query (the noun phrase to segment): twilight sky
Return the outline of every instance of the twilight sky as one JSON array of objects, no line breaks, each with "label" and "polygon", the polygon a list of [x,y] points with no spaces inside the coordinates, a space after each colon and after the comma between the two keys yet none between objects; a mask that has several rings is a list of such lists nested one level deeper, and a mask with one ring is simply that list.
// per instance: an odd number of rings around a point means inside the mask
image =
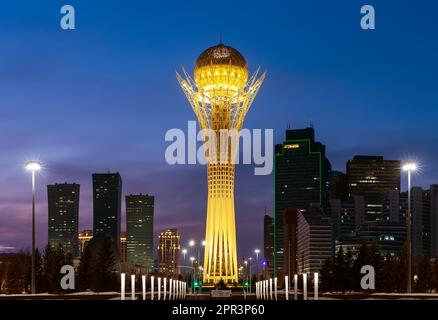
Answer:
[{"label": "twilight sky", "polygon": [[[156,196],[155,228],[178,227],[184,241],[203,238],[206,207],[206,168],[200,165],[170,166],[165,162],[165,132],[173,127],[187,130],[187,120],[195,120],[194,115],[175,78],[175,71],[183,64],[189,71],[201,51],[218,43],[220,38],[243,53],[252,72],[259,65],[268,69],[268,75],[246,119],[246,128],[274,128],[275,142],[281,142],[287,123],[293,128],[303,128],[313,121],[318,140],[326,144],[328,157],[334,169],[344,171],[346,161],[356,154],[383,155],[387,158],[400,159],[416,158],[421,162],[422,172],[414,177],[414,184],[426,187],[431,183],[438,183],[438,89],[438,44],[436,36],[438,4],[428,0],[342,1],[183,1],[97,1],[47,0],[29,1],[18,0],[0,2],[0,252],[6,247],[22,248],[30,245],[31,212],[30,174],[23,169],[23,162],[33,158],[40,159],[46,166],[37,179],[37,242],[41,247],[47,242],[47,184],[64,181],[81,183],[80,229],[92,227],[91,172],[120,171],[123,181],[123,194],[146,192]],[[246,256],[256,247],[262,247],[263,214],[265,205],[271,213],[273,209],[273,176],[253,176],[253,167],[240,165],[237,169],[236,186],[236,213],[239,256]],[[64,4],[75,5],[77,30],[65,31],[59,27],[60,7]],[[376,9],[376,31],[363,31],[360,27],[360,7],[365,4],[374,4]]]}]

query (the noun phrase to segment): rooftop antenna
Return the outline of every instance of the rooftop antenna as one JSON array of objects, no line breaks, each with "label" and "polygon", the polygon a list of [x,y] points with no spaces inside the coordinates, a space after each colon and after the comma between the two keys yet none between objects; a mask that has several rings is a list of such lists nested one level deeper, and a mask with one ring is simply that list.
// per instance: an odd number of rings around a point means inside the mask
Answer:
[{"label": "rooftop antenna", "polygon": [[291,129],[290,123],[287,123],[286,126],[287,131],[288,130]]}]

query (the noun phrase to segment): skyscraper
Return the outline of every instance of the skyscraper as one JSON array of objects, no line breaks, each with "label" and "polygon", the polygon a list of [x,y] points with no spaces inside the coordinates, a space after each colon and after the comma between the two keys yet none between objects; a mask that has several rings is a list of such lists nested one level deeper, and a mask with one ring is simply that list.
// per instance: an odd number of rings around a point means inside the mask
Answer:
[{"label": "skyscraper", "polygon": [[[269,215],[265,211],[264,220],[264,262],[265,268],[269,275],[273,276],[274,268],[274,218]],[[258,263],[260,262],[255,262]]]},{"label": "skyscraper", "polygon": [[213,132],[216,143],[211,143],[214,138],[209,139],[211,148],[207,155],[208,195],[204,273],[204,280],[211,285],[222,280],[226,283],[238,283],[238,277],[234,200],[234,154],[237,153],[235,139],[232,139],[232,133],[239,133],[242,127],[246,115],[264,79],[265,73],[257,79],[258,72],[249,78],[247,62],[240,52],[229,46],[221,44],[209,48],[202,52],[196,61],[194,71],[194,81],[184,69],[184,78],[177,74],[177,78],[197,117],[201,129]]},{"label": "skyscraper", "polygon": [[[412,187],[411,192],[412,227],[412,253],[413,257],[418,257],[423,255],[429,257],[431,254],[431,212],[430,192],[429,190],[425,191],[420,187]],[[404,210],[407,206],[407,193],[402,193],[401,197],[404,204]]]},{"label": "skyscraper", "polygon": [[48,238],[49,244],[53,249],[60,245],[66,251],[71,253],[73,257],[79,256],[78,230],[79,210],[79,197],[80,185],[75,183],[71,184],[63,184],[47,185],[48,197]]},{"label": "skyscraper", "polygon": [[153,224],[154,218],[154,196],[140,194],[126,196],[126,222],[127,244],[127,262],[135,265],[144,267],[153,272],[154,264]]},{"label": "skyscraper", "polygon": [[95,239],[104,236],[111,238],[116,249],[116,255],[119,255],[120,232],[121,220],[121,204],[122,184],[122,180],[119,173],[108,173],[100,174],[96,173],[92,175],[93,181],[93,234]]},{"label": "skyscraper", "polygon": [[302,209],[306,209],[312,204],[318,204],[324,207],[327,203],[328,197],[329,174],[331,170],[331,166],[325,155],[325,146],[319,142],[315,142],[315,134],[313,128],[304,128],[306,129],[286,130],[286,140],[280,145],[276,145],[275,156],[275,266],[275,270],[278,275],[284,273],[285,264],[284,253],[284,233],[283,217],[285,210],[291,208]]},{"label": "skyscraper", "polygon": [[162,231],[159,235],[158,246],[158,272],[166,276],[170,276],[171,277],[179,274],[179,270],[178,265],[180,249],[180,237],[178,233],[177,229],[167,229]]},{"label": "skyscraper", "polygon": [[330,188],[329,192],[330,196],[330,199],[339,199],[342,201],[344,201],[348,199],[347,176],[345,173],[337,171],[332,171],[330,174]]},{"label": "skyscraper", "polygon": [[391,191],[396,190],[400,191],[400,182],[401,162],[398,160],[386,160],[381,156],[356,156],[347,162],[347,168],[348,188],[349,196],[359,195],[365,197],[366,209],[366,214],[365,221],[371,221],[382,220],[382,201]]},{"label": "skyscraper", "polygon": [[300,273],[311,273],[320,271],[326,260],[333,259],[333,235],[331,218],[325,215],[320,208],[312,207],[307,210],[300,210],[298,213],[297,249],[298,271]]}]

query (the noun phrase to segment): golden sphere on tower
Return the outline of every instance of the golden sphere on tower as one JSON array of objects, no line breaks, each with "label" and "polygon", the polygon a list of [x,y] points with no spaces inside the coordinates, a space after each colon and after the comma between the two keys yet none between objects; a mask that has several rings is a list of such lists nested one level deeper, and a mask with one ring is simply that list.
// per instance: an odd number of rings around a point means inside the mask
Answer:
[{"label": "golden sphere on tower", "polygon": [[248,79],[248,68],[246,60],[240,52],[229,46],[220,44],[209,48],[200,54],[195,64],[194,75],[194,79],[197,86],[203,94],[210,98],[233,98],[243,91]]}]

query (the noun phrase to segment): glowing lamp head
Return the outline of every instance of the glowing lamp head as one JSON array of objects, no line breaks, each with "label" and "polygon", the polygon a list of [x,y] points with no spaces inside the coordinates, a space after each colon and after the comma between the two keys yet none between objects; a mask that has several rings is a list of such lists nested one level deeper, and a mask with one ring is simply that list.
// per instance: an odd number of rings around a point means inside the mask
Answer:
[{"label": "glowing lamp head", "polygon": [[42,166],[42,164],[40,162],[36,161],[29,161],[25,163],[25,168],[30,171],[37,171],[41,170]]},{"label": "glowing lamp head", "polygon": [[416,163],[411,162],[409,163],[404,164],[402,168],[404,172],[405,171],[414,171],[418,168],[417,167]]},{"label": "glowing lamp head", "polygon": [[222,44],[220,44],[209,48],[202,52],[195,63],[194,76],[195,83],[201,92],[210,99],[227,99],[236,97],[244,88],[248,79],[248,67],[245,59],[240,52],[233,48]]},{"label": "glowing lamp head", "polygon": [[194,240],[190,240],[189,242],[189,246],[193,247],[195,245],[195,241]]},{"label": "glowing lamp head", "polygon": [[260,250],[258,249],[256,249],[254,250],[255,254],[259,254],[260,252]]},{"label": "glowing lamp head", "polygon": [[183,249],[182,252],[184,254],[188,253],[187,252],[187,249]]}]

